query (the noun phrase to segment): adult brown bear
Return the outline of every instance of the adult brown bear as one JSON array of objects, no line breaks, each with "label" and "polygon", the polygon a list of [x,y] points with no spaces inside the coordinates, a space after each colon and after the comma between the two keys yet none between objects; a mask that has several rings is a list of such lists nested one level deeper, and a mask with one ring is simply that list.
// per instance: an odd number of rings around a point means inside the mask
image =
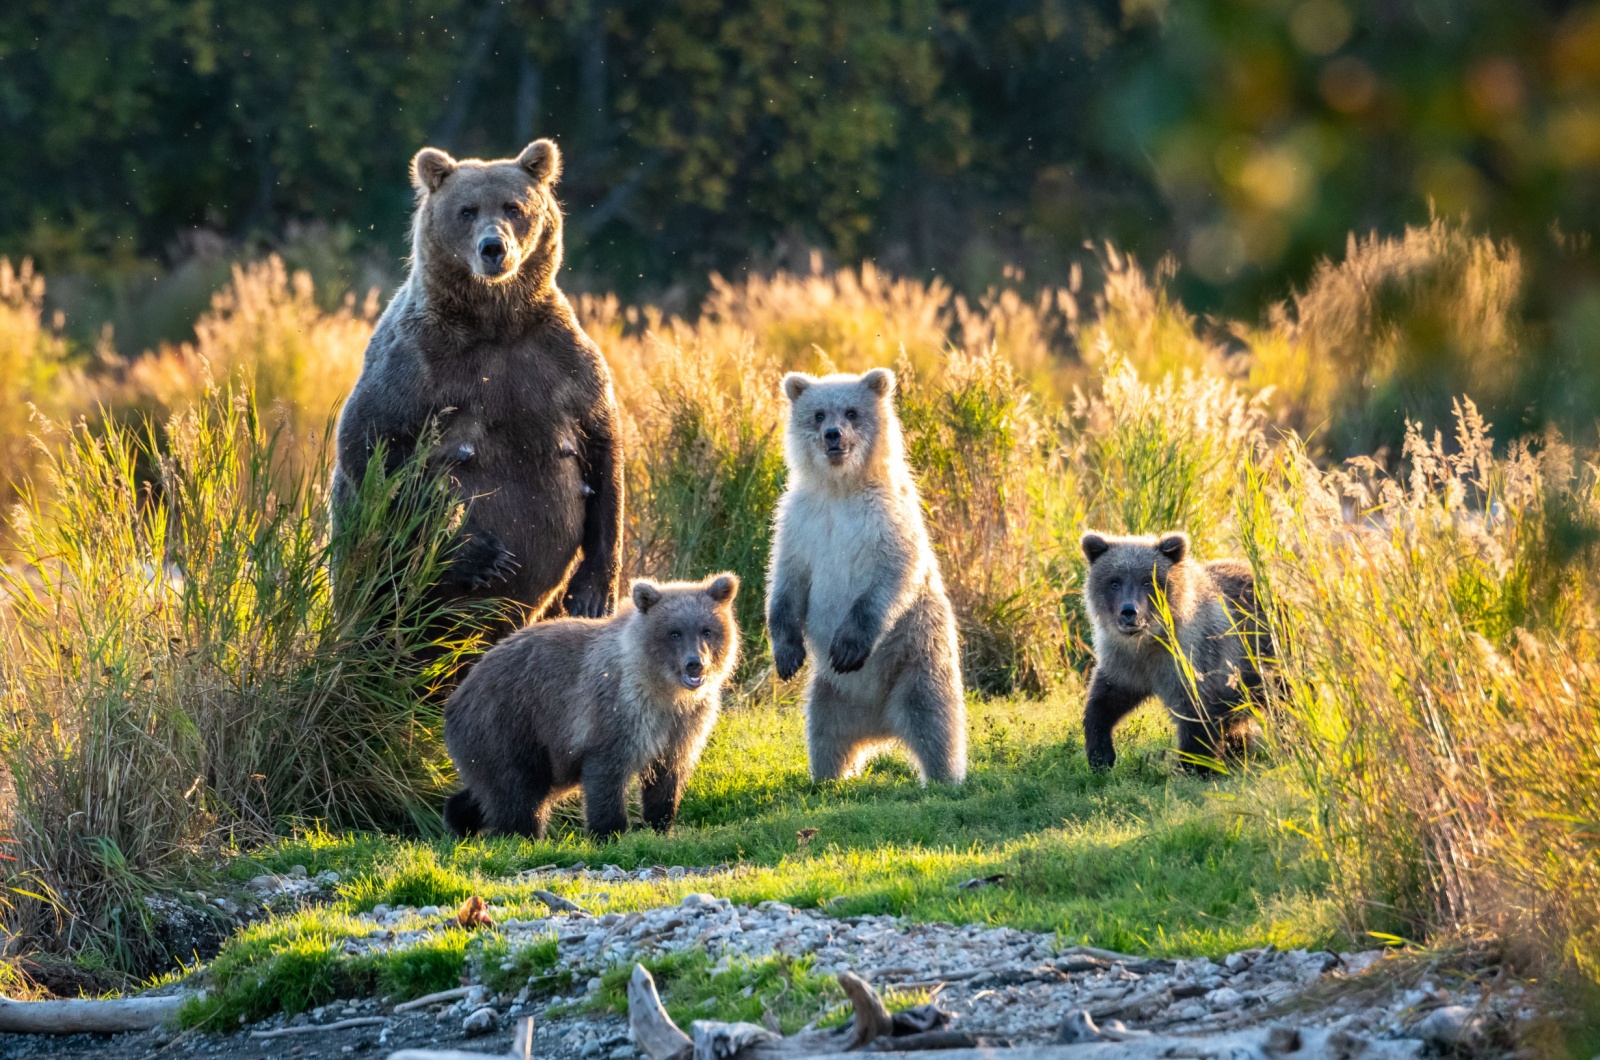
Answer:
[{"label": "adult brown bear", "polygon": [[530,619],[563,613],[593,617],[611,613],[617,598],[623,501],[619,417],[608,367],[554,281],[562,256],[562,216],[552,190],[561,169],[555,144],[538,139],[514,159],[457,161],[441,150],[426,147],[413,159],[412,177],[417,193],[410,274],[382,315],[366,350],[363,370],[339,418],[333,494],[335,520],[380,441],[396,467],[435,426],[439,448],[431,456],[447,470],[465,506],[460,539],[440,591],[449,598],[506,598],[521,604]]}]

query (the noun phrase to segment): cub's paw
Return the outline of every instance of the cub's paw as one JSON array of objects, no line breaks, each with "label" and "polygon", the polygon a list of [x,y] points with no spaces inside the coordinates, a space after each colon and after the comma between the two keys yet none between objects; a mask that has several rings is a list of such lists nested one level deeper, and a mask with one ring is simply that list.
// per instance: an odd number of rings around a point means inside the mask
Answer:
[{"label": "cub's paw", "polygon": [[566,614],[573,617],[600,618],[611,614],[615,607],[615,598],[599,577],[581,568],[575,573],[563,603]]},{"label": "cub's paw", "polygon": [[773,659],[777,676],[782,680],[789,680],[802,668],[806,657],[806,651],[802,642],[794,641],[792,642],[774,642],[772,646]]},{"label": "cub's paw", "polygon": [[469,531],[458,548],[448,571],[450,580],[471,590],[481,590],[506,581],[520,568],[520,564],[497,536],[488,531],[479,529]]},{"label": "cub's paw", "polygon": [[835,671],[841,673],[849,673],[858,671],[863,667],[869,656],[872,648],[871,640],[860,631],[847,624],[837,631],[830,644],[829,657],[830,664]]},{"label": "cub's paw", "polygon": [[1103,773],[1108,771],[1114,766],[1116,759],[1115,749],[1108,745],[1103,747],[1089,746],[1086,750],[1086,756],[1091,767],[1094,771]]}]

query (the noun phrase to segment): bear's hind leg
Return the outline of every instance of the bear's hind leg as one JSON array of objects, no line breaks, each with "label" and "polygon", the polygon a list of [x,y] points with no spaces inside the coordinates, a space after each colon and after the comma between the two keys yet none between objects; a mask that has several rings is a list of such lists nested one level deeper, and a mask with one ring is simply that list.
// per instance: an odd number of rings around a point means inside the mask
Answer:
[{"label": "bear's hind leg", "polygon": [[543,840],[548,817],[553,781],[553,767],[548,749],[536,743],[530,750],[521,767],[508,770],[496,777],[492,792],[478,802],[485,807],[484,822],[488,828],[499,834],[524,836]]},{"label": "bear's hind leg", "polygon": [[895,734],[909,749],[923,783],[961,783],[965,780],[967,765],[967,743],[965,703],[957,684],[937,669],[911,667],[905,672],[889,695],[887,715]]},{"label": "bear's hind leg", "polygon": [[809,688],[806,707],[809,762],[813,781],[844,779],[858,771],[863,745],[883,735],[875,717],[863,717],[864,711],[824,677],[814,674]]}]

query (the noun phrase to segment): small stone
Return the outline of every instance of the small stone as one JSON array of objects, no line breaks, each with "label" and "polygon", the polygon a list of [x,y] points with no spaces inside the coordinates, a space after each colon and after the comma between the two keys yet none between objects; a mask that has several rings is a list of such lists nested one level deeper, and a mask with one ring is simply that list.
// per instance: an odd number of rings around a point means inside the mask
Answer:
[{"label": "small stone", "polygon": [[497,1031],[499,1024],[499,1017],[497,1012],[492,1006],[484,1006],[475,1010],[464,1019],[462,1027],[464,1035],[468,1038],[477,1037]]},{"label": "small stone", "polygon": [[290,867],[289,872],[290,875],[297,878],[305,878],[308,874],[307,868],[303,865],[295,865]]},{"label": "small stone", "polygon": [[273,891],[278,889],[280,885],[280,880],[278,876],[269,874],[263,874],[252,878],[247,885],[252,889],[262,891]]},{"label": "small stone", "polygon": [[1464,1044],[1474,1039],[1479,1032],[1480,1020],[1474,1015],[1473,1010],[1461,1005],[1452,1005],[1439,1008],[1431,1012],[1418,1023],[1416,1029],[1417,1035],[1425,1040],[1451,1045]]},{"label": "small stone", "polygon": [[329,886],[337,884],[340,880],[340,876],[336,871],[330,870],[326,870],[317,874],[315,878],[318,883]]},{"label": "small stone", "polygon": [[695,892],[684,896],[680,903],[683,908],[696,908],[715,905],[717,900],[714,896],[705,893]]},{"label": "small stone", "polygon": [[609,1055],[610,1060],[630,1060],[634,1055],[634,1048],[628,1045],[619,1045],[612,1049]]},{"label": "small stone", "polygon": [[1211,1009],[1215,1011],[1226,1011],[1240,1007],[1243,1003],[1243,995],[1238,991],[1230,987],[1221,987],[1212,991],[1206,995],[1206,1000]]},{"label": "small stone", "polygon": [[1206,1006],[1196,1001],[1189,1001],[1177,1009],[1174,1015],[1177,1020],[1193,1020],[1202,1018],[1208,1014],[1208,1010]]},{"label": "small stone", "polygon": [[1228,955],[1224,960],[1224,965],[1230,973],[1238,973],[1247,967],[1250,963],[1248,958],[1243,953],[1233,953]]},{"label": "small stone", "polygon": [[596,993],[603,989],[603,982],[601,978],[597,977],[592,977],[587,981],[586,988],[586,992],[591,994]]}]

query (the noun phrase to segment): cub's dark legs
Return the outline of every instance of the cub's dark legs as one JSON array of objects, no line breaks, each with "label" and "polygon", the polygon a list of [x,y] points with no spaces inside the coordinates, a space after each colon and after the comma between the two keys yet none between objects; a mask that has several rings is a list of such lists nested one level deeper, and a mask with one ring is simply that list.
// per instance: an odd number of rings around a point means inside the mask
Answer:
[{"label": "cub's dark legs", "polygon": [[538,839],[544,838],[553,783],[553,768],[548,748],[535,744],[519,768],[507,769],[497,775],[477,793],[479,805],[486,807],[482,822],[487,829],[503,834],[515,834]]},{"label": "cub's dark legs", "polygon": [[626,794],[630,773],[609,756],[601,754],[589,758],[583,763],[582,784],[587,830],[597,838],[614,838],[627,830]]},{"label": "cub's dark legs", "polygon": [[642,813],[645,823],[658,832],[665,834],[670,831],[677,814],[685,779],[680,772],[664,761],[658,761],[641,776]]},{"label": "cub's dark legs", "polygon": [[1086,754],[1091,767],[1097,770],[1109,770],[1115,763],[1116,755],[1112,739],[1112,732],[1117,723],[1148,697],[1148,692],[1133,690],[1110,681],[1097,666],[1092,674],[1083,721]]}]

